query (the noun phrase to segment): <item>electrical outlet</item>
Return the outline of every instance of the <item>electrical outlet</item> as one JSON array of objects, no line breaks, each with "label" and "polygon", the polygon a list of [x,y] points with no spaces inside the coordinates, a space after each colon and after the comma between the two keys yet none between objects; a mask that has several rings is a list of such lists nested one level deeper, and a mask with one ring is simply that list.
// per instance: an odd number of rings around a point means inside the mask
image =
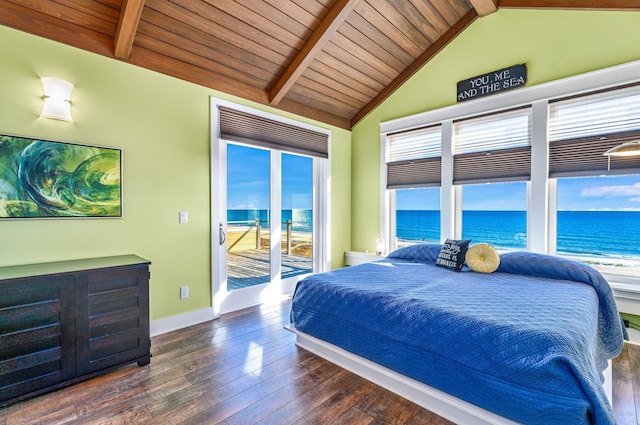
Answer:
[{"label": "electrical outlet", "polygon": [[189,297],[189,288],[188,286],[184,286],[180,288],[180,299],[184,299]]}]

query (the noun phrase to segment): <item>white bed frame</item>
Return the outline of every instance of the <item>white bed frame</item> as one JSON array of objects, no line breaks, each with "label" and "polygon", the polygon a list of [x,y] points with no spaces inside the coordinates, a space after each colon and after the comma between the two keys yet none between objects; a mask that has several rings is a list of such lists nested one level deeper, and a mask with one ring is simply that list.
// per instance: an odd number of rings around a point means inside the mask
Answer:
[{"label": "white bed frame", "polygon": [[[297,330],[291,323],[284,328],[296,334],[296,345],[313,353],[409,400],[426,409],[459,425],[518,425],[519,423],[503,417],[420,382],[391,370],[367,359],[361,357],[334,345]],[[612,398],[612,385],[611,362],[605,372],[605,391],[610,402]]]}]

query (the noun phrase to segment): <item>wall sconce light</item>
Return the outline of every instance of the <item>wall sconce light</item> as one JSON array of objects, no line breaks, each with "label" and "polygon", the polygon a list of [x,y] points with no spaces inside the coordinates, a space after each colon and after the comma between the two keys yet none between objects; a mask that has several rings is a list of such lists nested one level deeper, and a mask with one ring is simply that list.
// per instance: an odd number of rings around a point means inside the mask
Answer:
[{"label": "wall sconce light", "polygon": [[73,84],[61,79],[49,77],[42,77],[41,79],[44,90],[44,96],[43,94],[44,103],[41,115],[43,117],[65,121],[72,121],[71,110],[70,108],[71,104],[71,92],[73,88]]}]

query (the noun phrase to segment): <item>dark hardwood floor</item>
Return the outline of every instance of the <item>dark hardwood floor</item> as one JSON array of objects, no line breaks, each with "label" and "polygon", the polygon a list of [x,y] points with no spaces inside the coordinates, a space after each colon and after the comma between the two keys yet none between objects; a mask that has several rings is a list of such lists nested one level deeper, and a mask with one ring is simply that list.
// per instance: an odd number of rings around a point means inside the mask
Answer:
[{"label": "dark hardwood floor", "polygon": [[[73,386],[0,409],[0,425],[27,424],[163,424],[213,424],[236,425],[263,424],[342,424],[346,425],[383,424],[439,425],[451,423],[365,380],[295,346],[293,335],[282,328],[288,322],[289,300],[278,304],[256,307],[225,315],[221,319],[151,338],[153,357],[150,365],[141,368],[133,365]],[[619,425],[637,424],[640,401],[640,347],[626,344],[623,353],[614,362],[614,409]]]}]

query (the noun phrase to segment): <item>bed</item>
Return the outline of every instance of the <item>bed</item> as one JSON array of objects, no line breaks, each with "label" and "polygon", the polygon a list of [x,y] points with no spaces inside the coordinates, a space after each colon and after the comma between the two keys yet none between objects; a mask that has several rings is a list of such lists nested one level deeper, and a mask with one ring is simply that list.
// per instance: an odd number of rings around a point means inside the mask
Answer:
[{"label": "bed", "polygon": [[622,349],[624,333],[611,288],[601,274],[589,266],[563,258],[523,252],[503,254],[497,271],[491,274],[477,273],[465,267],[459,273],[434,265],[442,246],[438,244],[420,244],[399,249],[383,260],[313,275],[299,282],[293,295],[290,327],[298,336],[298,344],[366,377],[457,423],[515,424],[614,424],[615,420],[603,386],[603,374],[610,359],[616,357]]}]

